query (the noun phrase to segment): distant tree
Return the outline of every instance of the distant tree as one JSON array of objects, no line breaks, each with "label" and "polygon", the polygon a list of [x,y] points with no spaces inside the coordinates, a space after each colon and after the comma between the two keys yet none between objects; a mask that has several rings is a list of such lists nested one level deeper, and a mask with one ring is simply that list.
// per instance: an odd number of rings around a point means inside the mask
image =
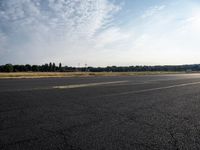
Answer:
[{"label": "distant tree", "polygon": [[52,71],[52,63],[50,61],[49,66],[49,70],[47,71]]},{"label": "distant tree", "polygon": [[32,68],[31,65],[27,64],[25,66],[25,71],[32,71],[31,68]]},{"label": "distant tree", "polygon": [[2,64],[0,67],[0,72],[4,72],[3,71],[4,66]]},{"label": "distant tree", "polygon": [[5,73],[6,72],[13,72],[13,65],[11,64],[6,64],[3,69]]},{"label": "distant tree", "polygon": [[32,67],[32,71],[36,72],[39,71],[39,67],[37,65],[33,65]]},{"label": "distant tree", "polygon": [[42,72],[46,72],[49,71],[49,66],[50,65],[47,64],[43,65],[41,70]]},{"label": "distant tree", "polygon": [[52,66],[52,71],[56,72],[54,71],[56,71],[56,66],[54,62]]},{"label": "distant tree", "polygon": [[16,72],[22,71],[20,69],[20,65],[14,65],[13,67],[13,71]]},{"label": "distant tree", "polygon": [[62,65],[63,64],[59,63],[59,71],[62,71]]}]

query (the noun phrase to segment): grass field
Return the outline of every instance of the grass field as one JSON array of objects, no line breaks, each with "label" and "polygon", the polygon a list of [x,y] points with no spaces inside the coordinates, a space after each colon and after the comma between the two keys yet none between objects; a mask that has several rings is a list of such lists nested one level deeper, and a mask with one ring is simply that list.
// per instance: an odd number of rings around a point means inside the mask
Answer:
[{"label": "grass field", "polygon": [[0,78],[40,78],[57,77],[80,77],[97,76],[125,76],[142,75],[155,75],[166,74],[170,74],[185,73],[183,72],[18,72],[14,73],[0,73]]}]

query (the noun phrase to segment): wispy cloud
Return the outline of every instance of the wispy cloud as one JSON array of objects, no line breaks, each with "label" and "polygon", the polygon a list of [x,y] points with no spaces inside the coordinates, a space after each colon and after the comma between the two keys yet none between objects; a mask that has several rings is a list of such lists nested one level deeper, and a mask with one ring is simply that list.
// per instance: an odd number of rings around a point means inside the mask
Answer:
[{"label": "wispy cloud", "polygon": [[67,65],[76,65],[80,63],[84,64],[86,61],[90,65],[102,66],[111,65],[155,64],[168,64],[197,63],[200,59],[199,43],[200,35],[200,3],[196,0],[189,1],[185,0],[178,0],[175,2],[171,0],[164,2],[154,0],[142,3],[138,1],[124,0],[123,6],[116,0],[0,0],[0,63],[42,63],[51,61],[58,62],[62,62]]},{"label": "wispy cloud", "polygon": [[[131,54],[135,56],[135,61],[141,64],[180,64],[195,63],[199,63],[199,57],[200,53],[198,49],[200,45],[198,40],[200,37],[200,19],[199,21],[200,15],[199,10],[199,6],[195,6],[194,4],[187,5],[183,4],[185,8],[182,10],[177,11],[177,7],[181,4],[179,2],[178,5],[160,6],[159,8],[157,5],[153,7],[149,10],[140,18],[145,19],[145,23],[142,22],[141,26],[140,26],[132,31],[137,31],[138,35],[137,35],[135,40],[132,40],[131,44],[129,48]],[[131,59],[130,55],[125,57],[129,61]],[[194,12],[194,7],[196,8]]]},{"label": "wispy cloud", "polygon": [[182,33],[187,33],[191,32],[189,33],[193,32],[191,33],[197,32],[195,33],[200,33],[200,11],[198,12],[193,13],[193,14],[189,17],[183,20],[182,23],[180,30]]},{"label": "wispy cloud", "polygon": [[150,17],[157,14],[167,6],[163,5],[159,5],[161,6],[157,5],[152,7],[151,7],[146,10],[142,16],[142,18],[145,18]]},{"label": "wispy cloud", "polygon": [[127,40],[130,36],[129,34],[124,32],[120,30],[121,29],[116,27],[112,27],[102,32],[95,38],[96,48],[104,48],[110,45],[111,43],[111,45],[115,44],[119,45],[119,41],[121,43],[125,40]]},{"label": "wispy cloud", "polygon": [[[95,39],[95,34],[102,29],[107,30],[103,27],[111,22],[113,14],[120,10],[120,6],[114,4],[106,0],[38,0],[33,1],[31,0],[3,0],[1,2],[0,21],[1,19],[0,27],[2,31],[7,37],[0,35],[2,40],[2,38],[7,40],[11,46],[8,48],[13,49],[13,53],[18,60],[25,55],[30,54],[34,57],[35,55],[36,63],[40,59],[37,54],[41,52],[45,55],[43,60],[50,55],[49,59],[55,58],[53,54],[58,53],[61,55],[57,55],[57,59],[63,55],[68,54],[72,51],[76,51],[78,46],[76,46],[82,44],[82,52],[78,50],[80,53],[84,53],[84,45],[88,47],[87,42],[91,44],[91,40]],[[5,41],[1,40],[1,42],[7,42]]]}]

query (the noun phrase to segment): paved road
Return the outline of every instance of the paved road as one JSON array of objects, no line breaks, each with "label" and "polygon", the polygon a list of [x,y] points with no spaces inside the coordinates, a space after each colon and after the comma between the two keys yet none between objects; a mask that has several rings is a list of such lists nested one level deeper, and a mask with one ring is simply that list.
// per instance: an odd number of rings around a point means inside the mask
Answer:
[{"label": "paved road", "polygon": [[41,149],[47,150],[51,149],[66,150],[140,150],[151,149],[155,150],[168,149],[177,150],[182,149],[189,150],[187,149],[196,150],[200,149],[200,74],[187,74],[183,75],[169,75],[122,77],[99,77],[77,78],[59,78],[37,79],[0,79],[0,149],[19,150],[37,150]]}]

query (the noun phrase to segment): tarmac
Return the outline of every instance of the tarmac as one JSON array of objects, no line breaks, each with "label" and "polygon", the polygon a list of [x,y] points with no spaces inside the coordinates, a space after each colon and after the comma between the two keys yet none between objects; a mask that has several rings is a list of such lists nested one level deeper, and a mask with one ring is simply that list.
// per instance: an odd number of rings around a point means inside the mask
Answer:
[{"label": "tarmac", "polygon": [[163,150],[196,150],[200,149],[200,74],[175,74],[171,75],[161,75],[129,76],[106,77],[58,78],[20,79],[0,79],[0,150],[52,150],[56,149],[61,150]]}]

